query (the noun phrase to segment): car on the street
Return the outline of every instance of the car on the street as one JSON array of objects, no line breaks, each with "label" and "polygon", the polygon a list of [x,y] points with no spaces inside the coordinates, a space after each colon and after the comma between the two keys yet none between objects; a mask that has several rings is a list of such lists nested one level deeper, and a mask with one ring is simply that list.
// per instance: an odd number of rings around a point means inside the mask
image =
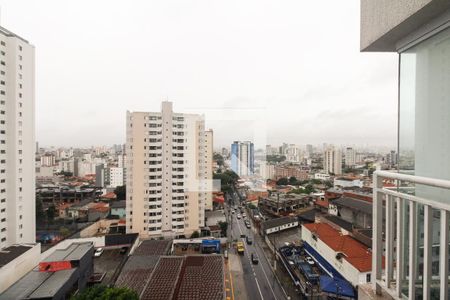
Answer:
[{"label": "car on the street", "polygon": [[246,223],[246,226],[249,230],[251,227],[250,223]]},{"label": "car on the street", "polygon": [[120,251],[120,254],[126,254],[129,248],[127,247],[122,247]]},{"label": "car on the street", "polygon": [[314,261],[311,257],[307,256],[305,259],[306,262],[311,265],[314,265]]},{"label": "car on the street", "polygon": [[252,238],[248,236],[246,238],[246,243],[250,245],[251,243],[252,245]]},{"label": "car on the street", "polygon": [[245,212],[241,214],[243,215],[241,216],[246,217],[246,213]]},{"label": "car on the street", "polygon": [[255,253],[252,253],[251,256],[251,260],[253,264],[258,264],[259,261],[258,258]]},{"label": "car on the street", "polygon": [[227,259],[228,259],[228,250],[224,250],[224,258]]},{"label": "car on the street", "polygon": [[232,210],[231,213],[234,214],[235,212],[235,210]]},{"label": "car on the street", "polygon": [[100,257],[104,251],[104,249],[102,248],[97,248],[94,252],[94,257]]},{"label": "car on the street", "polygon": [[237,250],[238,254],[244,254],[245,246],[244,248],[244,243],[242,242],[237,242]]},{"label": "car on the street", "polygon": [[241,215],[239,214],[237,214],[237,219],[241,219]]}]

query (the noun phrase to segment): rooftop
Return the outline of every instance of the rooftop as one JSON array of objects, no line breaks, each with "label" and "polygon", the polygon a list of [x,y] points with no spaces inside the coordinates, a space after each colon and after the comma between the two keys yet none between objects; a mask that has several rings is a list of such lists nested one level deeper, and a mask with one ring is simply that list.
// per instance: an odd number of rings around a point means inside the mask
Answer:
[{"label": "rooftop", "polygon": [[360,200],[348,197],[342,197],[332,201],[332,203],[338,206],[342,206],[371,215],[372,213],[372,203],[362,200]]},{"label": "rooftop", "polygon": [[[37,269],[32,270],[0,295],[0,299],[26,299],[30,298],[35,299],[40,298],[47,299],[52,299],[64,284],[71,279],[73,274],[78,270],[75,266],[71,268],[54,272],[41,272]],[[92,242],[86,242],[84,243],[74,243],[65,249],[58,249],[41,262],[71,261],[75,261],[79,260],[93,248]]]},{"label": "rooftop", "polygon": [[33,248],[32,244],[31,246],[21,244],[19,245],[13,245],[9,247],[5,248],[0,251],[0,267],[1,267],[7,264],[15,259],[24,253]]},{"label": "rooftop", "polygon": [[84,257],[85,254],[93,247],[93,243],[91,242],[84,242],[82,243],[73,243],[65,249],[58,249],[54,251],[54,252],[44,259],[43,258],[42,262],[67,261],[75,261],[79,260]]},{"label": "rooftop", "polygon": [[264,230],[280,226],[294,222],[296,222],[299,220],[295,217],[283,217],[281,218],[277,218],[266,221],[262,223],[262,226]]},{"label": "rooftop", "polygon": [[113,208],[125,208],[126,206],[126,200],[122,200],[118,201],[115,201],[110,204],[110,207]]}]

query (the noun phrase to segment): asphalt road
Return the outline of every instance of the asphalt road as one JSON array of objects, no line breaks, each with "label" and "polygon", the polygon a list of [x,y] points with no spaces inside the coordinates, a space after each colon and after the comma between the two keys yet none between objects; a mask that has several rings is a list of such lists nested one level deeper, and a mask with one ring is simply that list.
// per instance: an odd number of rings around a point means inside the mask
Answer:
[{"label": "asphalt road", "polygon": [[[256,239],[254,237],[254,233],[252,229],[247,229],[243,219],[238,220],[237,218],[238,210],[235,214],[231,214],[231,218],[232,222],[229,222],[229,229],[232,234],[232,238],[235,239],[242,240],[245,245],[245,250],[244,255],[239,256],[242,264],[244,281],[249,299],[276,299],[278,300],[287,299],[281,287],[273,274],[271,267]],[[239,238],[243,234],[252,237],[253,241],[251,245],[247,244],[244,238]],[[251,261],[251,254],[253,253],[258,257],[259,263],[254,265]],[[237,197],[233,197],[237,204],[238,202]]]}]

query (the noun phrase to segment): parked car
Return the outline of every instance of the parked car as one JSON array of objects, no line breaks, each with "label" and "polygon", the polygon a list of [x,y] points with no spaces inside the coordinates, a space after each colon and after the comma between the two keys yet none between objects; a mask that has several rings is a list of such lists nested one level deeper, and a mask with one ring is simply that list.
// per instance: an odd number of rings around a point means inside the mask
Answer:
[{"label": "parked car", "polygon": [[228,250],[224,250],[224,258],[227,259],[228,259]]},{"label": "parked car", "polygon": [[102,248],[97,248],[94,253],[94,257],[100,257],[104,251],[104,249]]},{"label": "parked car", "polygon": [[128,250],[128,247],[122,247],[120,251],[120,254],[126,254]]},{"label": "parked car", "polygon": [[237,214],[237,219],[241,219],[241,215],[239,214]]},{"label": "parked car", "polygon": [[246,226],[249,230],[251,227],[250,223],[246,223]]},{"label": "parked car", "polygon": [[305,259],[306,262],[311,265],[314,265],[314,261],[311,257],[307,256]]},{"label": "parked car", "polygon": [[255,253],[252,253],[251,256],[251,260],[253,264],[258,264],[259,261],[258,258]]}]

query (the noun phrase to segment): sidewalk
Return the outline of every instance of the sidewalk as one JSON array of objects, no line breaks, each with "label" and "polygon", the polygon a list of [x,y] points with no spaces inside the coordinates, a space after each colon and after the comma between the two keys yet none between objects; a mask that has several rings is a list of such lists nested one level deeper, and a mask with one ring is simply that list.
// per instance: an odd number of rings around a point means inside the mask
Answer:
[{"label": "sidewalk", "polygon": [[231,282],[232,290],[234,293],[234,299],[239,300],[243,299],[244,300],[248,299],[247,293],[244,282],[242,266],[238,255],[234,253],[230,253],[235,250],[230,249],[228,262],[228,267],[231,274]]}]

